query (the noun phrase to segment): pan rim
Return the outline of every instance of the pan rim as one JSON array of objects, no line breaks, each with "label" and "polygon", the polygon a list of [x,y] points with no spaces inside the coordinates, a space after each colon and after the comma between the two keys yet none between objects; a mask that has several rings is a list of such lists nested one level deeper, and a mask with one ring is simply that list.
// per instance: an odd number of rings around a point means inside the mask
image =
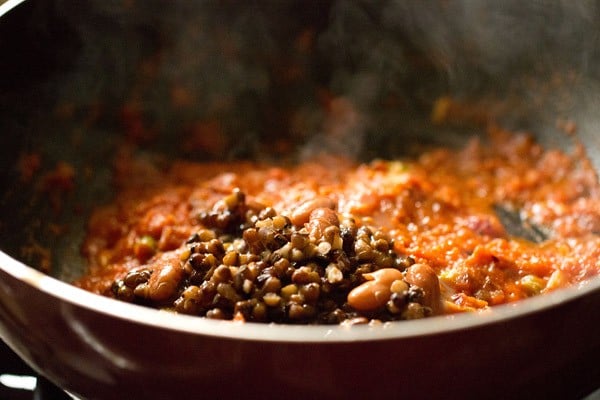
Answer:
[{"label": "pan rim", "polygon": [[7,0],[3,2],[0,0],[0,16],[2,16],[3,15],[17,6],[21,3],[25,1],[26,0]]},{"label": "pan rim", "polygon": [[158,329],[163,329],[201,336],[238,340],[293,343],[298,342],[322,343],[357,342],[406,339],[434,335],[439,335],[504,322],[534,314],[577,299],[600,289],[600,276],[596,276],[576,285],[513,303],[495,306],[481,312],[454,314],[427,318],[419,320],[370,325],[303,325],[273,324],[212,320],[200,317],[178,314],[127,303],[92,293],[43,273],[13,258],[0,250],[0,270],[32,288],[65,303],[107,316]]}]

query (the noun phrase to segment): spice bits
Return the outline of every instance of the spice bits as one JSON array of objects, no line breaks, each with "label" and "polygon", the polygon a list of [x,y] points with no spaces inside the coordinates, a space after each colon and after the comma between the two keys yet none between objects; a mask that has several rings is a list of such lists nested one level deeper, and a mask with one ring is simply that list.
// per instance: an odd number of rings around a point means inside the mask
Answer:
[{"label": "spice bits", "polygon": [[299,205],[289,217],[254,202],[247,202],[244,193],[235,189],[231,194],[218,201],[212,208],[198,216],[199,228],[176,253],[180,255],[175,266],[172,257],[167,260],[153,258],[145,265],[130,272],[113,283],[113,295],[122,300],[209,318],[282,323],[366,323],[373,320],[386,321],[426,317],[436,310],[439,292],[431,289],[437,282],[426,282],[425,289],[418,286],[419,280],[411,277],[427,272],[426,266],[415,265],[416,270],[411,274],[412,258],[395,254],[390,238],[384,232],[358,225],[352,217],[338,214],[333,201],[325,198],[314,199]]}]

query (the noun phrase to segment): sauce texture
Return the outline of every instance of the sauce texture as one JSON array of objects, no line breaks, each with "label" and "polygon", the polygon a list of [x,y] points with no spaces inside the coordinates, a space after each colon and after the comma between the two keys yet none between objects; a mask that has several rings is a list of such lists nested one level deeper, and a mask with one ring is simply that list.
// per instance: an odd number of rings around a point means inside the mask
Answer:
[{"label": "sauce texture", "polygon": [[[431,315],[480,310],[495,305],[521,300],[585,281],[600,271],[600,193],[596,174],[580,148],[569,154],[556,150],[545,150],[526,134],[513,134],[494,127],[486,140],[474,138],[461,150],[442,148],[424,152],[414,160],[376,160],[362,165],[346,159],[324,157],[290,166],[280,166],[247,162],[211,163],[175,162],[166,170],[123,156],[117,164],[118,196],[113,204],[96,211],[91,219],[83,251],[89,262],[89,273],[74,284],[90,291],[143,305],[211,318],[284,323],[359,323],[419,318]],[[506,217],[519,226],[520,234],[507,226]]]}]

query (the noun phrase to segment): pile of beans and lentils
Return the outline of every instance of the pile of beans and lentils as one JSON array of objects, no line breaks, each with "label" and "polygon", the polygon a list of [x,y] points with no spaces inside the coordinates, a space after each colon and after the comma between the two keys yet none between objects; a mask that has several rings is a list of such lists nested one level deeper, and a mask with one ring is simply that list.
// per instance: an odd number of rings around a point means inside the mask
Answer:
[{"label": "pile of beans and lentils", "polygon": [[203,227],[189,237],[179,255],[183,269],[176,264],[162,269],[157,274],[146,268],[137,269],[114,281],[111,289],[115,297],[122,300],[172,309],[180,313],[203,316],[210,318],[263,322],[336,324],[423,318],[437,311],[439,300],[437,276],[426,264],[418,264],[410,257],[395,254],[390,237],[382,231],[365,226],[358,227],[353,218],[339,214],[331,200],[320,198],[304,202],[289,216],[278,214],[273,208],[246,202],[245,193],[235,189],[231,194],[218,201],[211,210],[197,216]]}]

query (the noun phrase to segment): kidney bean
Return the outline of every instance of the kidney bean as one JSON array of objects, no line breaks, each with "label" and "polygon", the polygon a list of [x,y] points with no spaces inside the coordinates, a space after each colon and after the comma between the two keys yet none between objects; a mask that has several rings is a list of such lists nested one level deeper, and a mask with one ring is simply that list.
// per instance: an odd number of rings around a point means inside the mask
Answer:
[{"label": "kidney bean", "polygon": [[151,300],[160,301],[166,300],[175,295],[176,290],[184,276],[184,271],[178,262],[173,261],[165,263],[160,270],[154,272],[148,281],[148,290],[147,295]]},{"label": "kidney bean", "polygon": [[334,227],[335,230],[339,225],[339,220],[336,212],[330,208],[317,208],[311,212],[309,217],[309,221],[307,225],[309,232],[309,236],[314,242],[324,239],[325,233],[328,228]]},{"label": "kidney bean", "polygon": [[431,308],[433,314],[437,314],[441,311],[442,307],[439,280],[434,270],[429,265],[417,263],[409,267],[406,271],[405,279],[409,284],[422,288],[424,293],[423,298],[423,305]]},{"label": "kidney bean", "polygon": [[359,311],[373,311],[384,307],[391,295],[391,286],[394,281],[403,279],[403,274],[399,270],[392,268],[384,268],[371,273],[363,274],[367,281],[353,289],[348,295],[347,300],[349,305]]},{"label": "kidney bean", "polygon": [[335,209],[336,205],[334,201],[328,198],[324,197],[318,197],[301,203],[298,207],[294,209],[289,217],[291,222],[296,226],[300,227],[309,221],[310,216],[313,211],[320,208]]}]

